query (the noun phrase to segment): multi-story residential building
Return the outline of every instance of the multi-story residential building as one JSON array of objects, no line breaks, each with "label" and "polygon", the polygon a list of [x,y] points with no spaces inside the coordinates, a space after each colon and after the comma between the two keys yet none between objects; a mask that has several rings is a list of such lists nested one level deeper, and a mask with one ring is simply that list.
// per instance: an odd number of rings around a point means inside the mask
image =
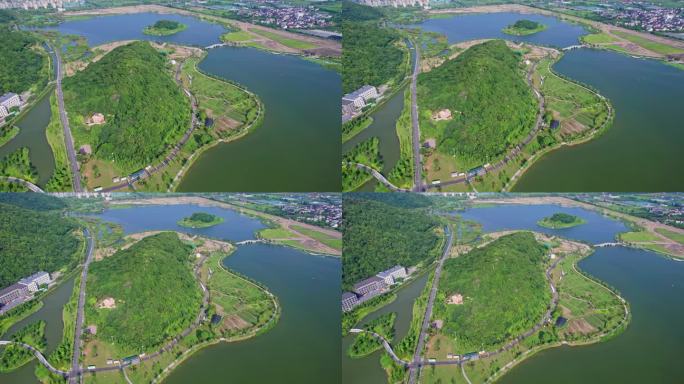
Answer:
[{"label": "multi-story residential building", "polygon": [[348,94],[344,95],[342,99],[343,105],[345,104],[345,101],[354,105],[358,109],[362,108],[366,105],[369,100],[374,99],[378,97],[377,89],[373,86],[369,85],[364,85],[364,86],[355,91]]},{"label": "multi-story residential building", "polygon": [[29,295],[28,287],[22,284],[16,283],[0,291],[0,304],[4,305],[9,303],[15,300],[22,299]]},{"label": "multi-story residential building", "polygon": [[2,106],[9,110],[13,107],[20,107],[22,103],[20,96],[18,94],[9,92],[10,93],[5,93],[4,95],[0,96],[0,106]]},{"label": "multi-story residential building", "polygon": [[396,283],[396,279],[402,278],[402,279],[407,277],[407,273],[405,268],[399,265],[382,272],[378,273],[376,276],[383,279],[386,285],[392,285]]},{"label": "multi-story residential building", "polygon": [[341,303],[343,312],[346,312],[351,310],[358,304],[359,300],[357,295],[351,292],[344,292],[342,295]]},{"label": "multi-story residential building", "polygon": [[9,112],[7,108],[1,105],[0,106],[0,118],[3,118],[9,115]]},{"label": "multi-story residential building", "polygon": [[34,292],[38,291],[39,287],[44,284],[47,285],[51,282],[50,275],[46,272],[42,271],[34,274],[28,277],[21,279],[18,284],[26,286],[29,292]]},{"label": "multi-story residential building", "polygon": [[362,296],[372,292],[382,291],[386,286],[385,282],[382,278],[375,276],[372,277],[364,280],[354,285],[352,290],[358,295]]}]

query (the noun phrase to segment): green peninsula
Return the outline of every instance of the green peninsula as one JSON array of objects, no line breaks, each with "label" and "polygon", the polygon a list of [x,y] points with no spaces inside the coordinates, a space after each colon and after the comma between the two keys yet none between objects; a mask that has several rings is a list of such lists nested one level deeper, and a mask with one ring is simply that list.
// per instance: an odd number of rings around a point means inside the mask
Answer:
[{"label": "green peninsula", "polygon": [[225,220],[223,218],[218,216],[206,213],[201,212],[197,212],[188,217],[184,218],[176,223],[182,227],[195,228],[204,228],[214,226],[220,224]]}]

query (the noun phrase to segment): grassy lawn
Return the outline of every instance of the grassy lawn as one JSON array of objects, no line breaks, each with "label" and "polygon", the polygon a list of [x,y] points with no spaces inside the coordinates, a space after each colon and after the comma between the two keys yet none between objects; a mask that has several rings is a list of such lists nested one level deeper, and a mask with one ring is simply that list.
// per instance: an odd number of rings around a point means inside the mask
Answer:
[{"label": "grassy lawn", "polygon": [[248,41],[253,39],[253,36],[248,32],[240,30],[240,31],[231,32],[224,34],[221,36],[221,40],[225,42],[241,42]]},{"label": "grassy lawn", "polygon": [[283,45],[291,48],[300,49],[308,49],[315,48],[316,45],[300,40],[289,38],[284,37],[277,33],[263,30],[256,28],[250,28],[249,31],[267,38],[277,42]]},{"label": "grassy lawn", "polygon": [[679,243],[684,245],[684,235],[679,233],[674,232],[664,229],[660,228],[656,228],[655,231],[666,237]]},{"label": "grassy lawn", "polygon": [[619,40],[610,35],[606,33],[596,33],[582,36],[581,39],[584,42],[590,44],[596,44],[611,43]]},{"label": "grassy lawn", "polygon": [[652,51],[663,55],[684,53],[684,50],[679,49],[668,45],[657,42],[638,36],[624,32],[620,31],[613,31],[614,34],[621,37],[642,47]]},{"label": "grassy lawn", "polygon": [[284,239],[296,237],[296,235],[287,230],[283,228],[267,228],[258,232],[259,237],[265,239]]},{"label": "grassy lawn", "polygon": [[294,230],[319,241],[332,248],[340,250],[342,249],[342,238],[336,238],[322,232],[295,225],[291,226]]},{"label": "grassy lawn", "polygon": [[636,232],[628,232],[619,234],[620,239],[627,242],[651,242],[661,240],[657,236],[651,233],[644,231],[640,231]]}]

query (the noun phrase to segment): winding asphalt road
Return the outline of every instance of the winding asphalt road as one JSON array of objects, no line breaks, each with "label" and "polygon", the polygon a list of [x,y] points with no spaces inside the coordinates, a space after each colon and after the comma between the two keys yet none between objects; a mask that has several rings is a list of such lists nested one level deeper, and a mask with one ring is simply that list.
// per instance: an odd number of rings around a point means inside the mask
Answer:
[{"label": "winding asphalt road", "polygon": [[419,192],[425,190],[422,180],[422,166],[420,150],[420,132],[417,102],[417,77],[419,73],[420,64],[420,51],[417,44],[413,43],[415,54],[414,67],[412,75],[410,88],[411,96],[411,108],[412,130],[412,147],[414,162],[414,190]]},{"label": "winding asphalt road", "polygon": [[80,371],[79,365],[82,330],[83,330],[84,312],[84,308],[86,296],[86,285],[89,266],[92,260],[94,246],[94,242],[90,231],[86,228],[84,228],[84,234],[88,243],[86,256],[82,271],[79,292],[77,313],[74,337],[72,364],[71,372],[69,376],[69,384],[75,384],[78,382],[78,378]]},{"label": "winding asphalt road", "polygon": [[409,384],[415,384],[416,382],[421,360],[421,355],[424,348],[426,338],[428,329],[429,329],[433,306],[438,289],[443,265],[449,254],[452,245],[453,235],[448,226],[445,226],[445,231],[447,235],[447,241],[441,257],[436,268],[430,293],[424,316],[413,359],[413,364],[410,369],[409,374]]},{"label": "winding asphalt road", "polygon": [[18,184],[23,185],[33,192],[41,193],[45,193],[44,192],[41,188],[34,184],[26,180],[9,176],[0,176],[0,180],[9,182],[10,183]]},{"label": "winding asphalt road", "polygon": [[61,57],[58,49],[54,49],[51,45],[47,45],[54,54],[55,58],[56,72],[56,84],[57,98],[60,118],[64,133],[66,148],[71,170],[73,187],[75,192],[82,192],[81,177],[74,147],[74,143],[70,128],[67,114],[65,110],[64,103],[62,85],[63,74],[62,67]]}]

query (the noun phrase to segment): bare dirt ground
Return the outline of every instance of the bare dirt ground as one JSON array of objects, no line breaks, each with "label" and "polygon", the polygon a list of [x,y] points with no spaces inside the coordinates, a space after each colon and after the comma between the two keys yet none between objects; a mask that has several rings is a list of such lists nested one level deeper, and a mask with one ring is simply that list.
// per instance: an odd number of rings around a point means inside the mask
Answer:
[{"label": "bare dirt ground", "polygon": [[684,235],[684,229],[673,227],[668,225],[637,217],[605,208],[559,196],[520,196],[522,197],[484,199],[478,202],[497,204],[543,205],[551,204],[567,207],[579,207],[594,211],[631,222],[643,228],[649,233],[661,239],[658,244],[662,245],[669,250],[671,256],[679,258],[684,258],[684,246],[670,239],[655,230],[659,228]]},{"label": "bare dirt ground", "polygon": [[342,236],[341,232],[330,229],[322,228],[288,219],[241,207],[226,203],[216,201],[197,196],[171,196],[169,197],[160,197],[137,200],[124,200],[110,202],[114,205],[171,205],[192,204],[200,206],[225,208],[247,214],[265,218],[278,224],[282,227],[298,235],[291,240],[296,240],[306,249],[316,253],[322,253],[334,255],[341,255],[341,251],[330,247],[317,240],[303,234],[292,228],[292,226],[299,226],[311,230],[326,234],[340,240]]},{"label": "bare dirt ground", "polygon": [[684,42],[664,37],[636,31],[599,22],[580,18],[575,16],[567,15],[551,11],[515,4],[505,4],[501,5],[493,5],[446,9],[428,11],[432,14],[458,14],[481,13],[491,13],[512,12],[524,14],[538,14],[555,17],[587,25],[610,35],[619,41],[614,43],[626,49],[631,53],[635,55],[659,58],[665,57],[665,55],[651,51],[643,47],[637,45],[621,37],[613,32],[617,31],[626,33],[656,42],[669,45],[680,49],[684,49]]},{"label": "bare dirt ground", "polygon": [[[341,56],[341,43],[333,40],[314,37],[274,29],[245,22],[227,19],[216,16],[201,14],[197,12],[166,7],[159,5],[147,4],[143,5],[116,7],[111,8],[64,12],[64,16],[83,16],[112,15],[153,12],[163,14],[176,14],[199,17],[209,20],[231,25],[249,33],[254,37],[254,40],[271,50],[287,53],[301,53],[318,55],[323,56]],[[249,29],[256,29],[263,30],[277,34],[284,37],[306,42],[316,45],[316,47],[311,49],[300,49],[288,47],[278,42],[257,34],[250,32]]]}]

